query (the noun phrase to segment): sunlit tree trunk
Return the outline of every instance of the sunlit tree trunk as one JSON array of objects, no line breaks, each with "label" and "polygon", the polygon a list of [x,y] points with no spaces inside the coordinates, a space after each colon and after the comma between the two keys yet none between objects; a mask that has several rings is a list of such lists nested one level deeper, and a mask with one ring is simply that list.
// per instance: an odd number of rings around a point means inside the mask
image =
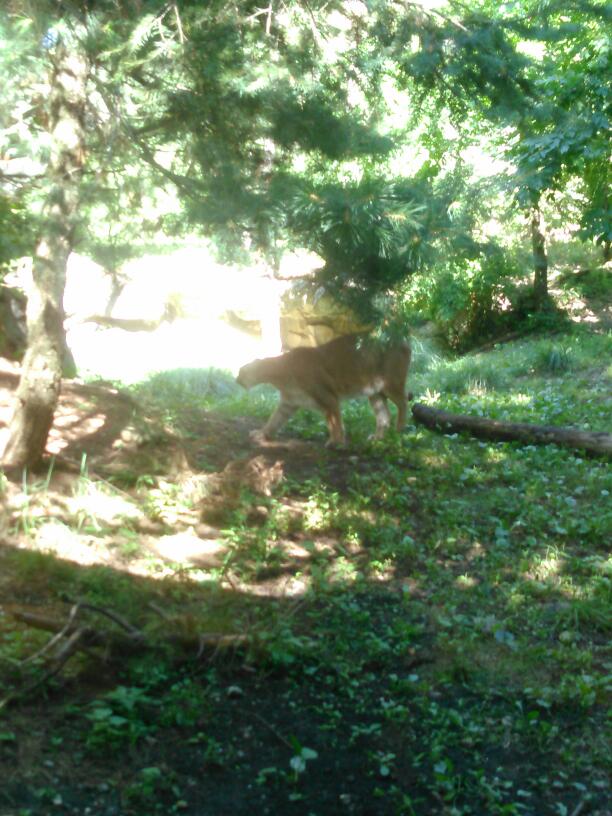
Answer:
[{"label": "sunlit tree trunk", "polygon": [[533,290],[535,308],[539,310],[545,307],[548,302],[548,261],[546,249],[546,240],[543,231],[542,217],[539,203],[535,203],[532,207],[530,214],[530,230],[534,269]]},{"label": "sunlit tree trunk", "polygon": [[51,140],[51,154],[48,172],[50,191],[45,206],[42,236],[36,248],[27,311],[28,342],[7,443],[2,460],[2,467],[10,472],[36,467],[42,458],[59,396],[65,345],[63,300],[67,262],[72,246],[72,237],[78,206],[79,185],[83,163],[85,138],[84,115],[86,100],[87,64],[82,56],[69,50],[59,41],[52,47],[49,107],[49,132]]}]

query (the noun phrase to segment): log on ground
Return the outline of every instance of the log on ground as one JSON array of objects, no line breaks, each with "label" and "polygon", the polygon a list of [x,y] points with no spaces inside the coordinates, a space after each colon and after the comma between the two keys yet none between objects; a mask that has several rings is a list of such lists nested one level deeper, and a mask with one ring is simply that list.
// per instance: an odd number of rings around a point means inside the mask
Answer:
[{"label": "log on ground", "polygon": [[23,610],[9,605],[4,608],[12,618],[30,627],[56,634],[61,634],[62,638],[69,637],[77,631],[81,632],[77,649],[88,649],[102,646],[104,651],[118,657],[137,654],[165,647],[190,652],[198,657],[217,655],[224,650],[245,648],[251,643],[249,635],[216,633],[184,633],[173,631],[166,631],[154,637],[148,637],[141,631],[130,627],[130,631],[112,630],[87,626],[79,626],[76,621],[64,621],[38,613]]},{"label": "log on ground", "polygon": [[612,453],[612,434],[605,432],[593,432],[558,426],[506,422],[480,417],[452,413],[417,403],[412,408],[412,413],[416,421],[431,429],[445,433],[454,433],[467,432],[478,438],[497,441],[517,441],[524,444],[553,444],[585,451],[591,454],[610,457]]}]

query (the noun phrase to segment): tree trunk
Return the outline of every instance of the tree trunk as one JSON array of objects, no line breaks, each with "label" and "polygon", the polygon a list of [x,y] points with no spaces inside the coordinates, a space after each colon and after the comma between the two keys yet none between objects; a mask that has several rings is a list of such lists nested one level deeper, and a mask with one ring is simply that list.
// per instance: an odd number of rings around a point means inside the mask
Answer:
[{"label": "tree trunk", "polygon": [[604,432],[590,432],[564,427],[535,425],[528,423],[508,423],[480,417],[455,414],[416,403],[411,410],[416,421],[423,424],[432,430],[437,430],[444,433],[467,432],[479,438],[500,441],[517,441],[527,444],[555,444],[567,447],[581,449],[593,454],[608,456],[612,456],[612,434]]},{"label": "tree trunk", "polygon": [[534,269],[533,289],[534,301],[537,310],[541,310],[547,305],[548,299],[548,261],[546,251],[546,240],[543,231],[542,217],[539,203],[535,203],[532,207],[530,215],[530,229]]},{"label": "tree trunk", "polygon": [[1,465],[9,472],[37,467],[42,458],[59,396],[65,344],[63,300],[68,256],[71,250],[73,229],[78,206],[79,185],[84,155],[84,115],[86,99],[87,65],[82,57],[71,52],[59,41],[52,56],[49,105],[49,131],[51,139],[51,155],[48,173],[50,188],[44,211],[44,235],[36,246],[27,311],[28,342],[8,438]]}]

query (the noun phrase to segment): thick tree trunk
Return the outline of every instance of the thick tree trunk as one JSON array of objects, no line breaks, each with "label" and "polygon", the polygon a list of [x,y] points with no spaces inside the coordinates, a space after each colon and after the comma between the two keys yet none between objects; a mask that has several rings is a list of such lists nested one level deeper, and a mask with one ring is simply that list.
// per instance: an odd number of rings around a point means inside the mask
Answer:
[{"label": "thick tree trunk", "polygon": [[2,467],[9,472],[37,467],[43,455],[59,395],[65,345],[63,299],[68,256],[71,250],[73,229],[78,205],[78,194],[84,151],[84,114],[86,102],[87,67],[84,60],[59,43],[54,51],[50,89],[49,129],[52,149],[48,171],[51,187],[45,207],[44,237],[38,242],[33,263],[32,283],[27,309],[28,345],[23,362],[21,379],[16,394],[16,402],[7,444],[2,459]]},{"label": "thick tree trunk", "polygon": [[542,217],[539,204],[534,204],[531,210],[530,217],[530,230],[534,269],[533,290],[535,306],[539,310],[545,307],[548,301],[548,262],[546,250],[546,240],[543,231]]},{"label": "thick tree trunk", "polygon": [[535,425],[527,423],[508,423],[480,417],[456,414],[433,408],[417,403],[411,408],[415,420],[433,430],[437,430],[444,433],[467,432],[477,437],[497,441],[517,441],[527,444],[554,444],[586,451],[593,454],[608,456],[612,456],[612,434],[603,432],[590,432],[564,427]]}]

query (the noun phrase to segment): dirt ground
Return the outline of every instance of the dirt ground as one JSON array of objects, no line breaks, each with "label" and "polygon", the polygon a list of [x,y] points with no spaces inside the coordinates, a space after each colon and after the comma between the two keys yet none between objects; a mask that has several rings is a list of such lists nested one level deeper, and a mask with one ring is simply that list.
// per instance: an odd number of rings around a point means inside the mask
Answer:
[{"label": "dirt ground", "polygon": [[[0,517],[0,535],[9,546],[36,548],[87,566],[100,564],[134,575],[150,575],[152,558],[156,563],[157,575],[172,574],[178,561],[188,567],[213,568],[221,564],[226,548],[220,528],[235,504],[232,500],[242,486],[267,497],[276,478],[308,479],[328,457],[322,444],[289,440],[255,446],[249,441],[249,432],[258,426],[253,418],[223,418],[204,411],[186,411],[182,418],[183,432],[181,437],[169,430],[158,416],[147,415],[129,395],[111,386],[65,381],[47,447],[46,471],[28,475],[27,484],[6,484],[3,513]],[[18,366],[0,359],[0,450],[8,430],[18,378]],[[80,514],[94,517],[104,530],[57,534],[57,523]],[[334,453],[328,478],[342,489],[347,472],[356,466],[356,459],[347,452]],[[116,540],[125,526],[138,535],[139,551],[127,558]],[[142,509],[142,493],[150,488],[159,495],[161,509],[154,521]],[[177,487],[191,507],[165,508],[163,494]],[[264,594],[285,594],[289,586],[275,580],[261,583],[254,591]],[[25,532],[17,522],[26,500],[33,523]],[[286,545],[307,556],[293,541]]]},{"label": "dirt ground", "polygon": [[[165,428],[158,417],[145,416],[133,400],[112,387],[66,381],[48,443],[49,471],[29,475],[26,483],[5,483],[0,519],[0,637],[29,636],[28,628],[8,620],[12,609],[41,614],[64,621],[70,607],[59,601],[48,576],[65,564],[78,565],[79,571],[106,569],[126,576],[134,590],[142,581],[147,594],[162,606],[169,598],[152,586],[181,569],[204,573],[222,566],[228,545],[221,530],[227,503],[232,510],[233,483],[265,496],[278,476],[303,481],[315,475],[325,462],[328,482],[342,491],[350,471],[366,466],[348,451],[328,455],[322,443],[291,441],[254,448],[248,438],[257,420],[242,418],[226,419],[199,411],[182,417],[187,430],[181,439]],[[218,716],[212,724],[204,711],[194,727],[197,736],[206,725],[205,751],[197,738],[185,743],[182,729],[170,726],[163,741],[151,738],[122,758],[99,752],[94,759],[83,755],[82,744],[62,701],[84,704],[122,681],[120,667],[98,663],[93,674],[75,664],[49,685],[49,701],[34,695],[12,709],[9,723],[0,722],[0,734],[18,734],[18,757],[16,765],[11,742],[0,744],[0,775],[4,776],[0,816],[57,812],[93,816],[160,813],[190,813],[197,816],[256,813],[311,813],[296,784],[283,771],[294,748],[285,735],[299,733],[305,746],[319,740],[321,724],[304,713],[312,694],[309,685],[294,693],[283,672],[258,672],[231,657],[203,675],[202,683],[214,699]],[[247,584],[230,579],[226,594],[200,595],[211,615],[249,623],[254,616],[291,616],[306,588],[308,563],[317,557],[297,533],[286,538],[283,564]],[[358,800],[365,758],[358,745],[337,752],[334,738],[329,758],[313,779],[318,814],[346,813],[365,814],[383,812]],[[190,791],[172,811],[158,802],[173,800],[171,786],[156,783],[161,799],[152,807],[145,782],[140,783],[143,765],[174,769]],[[0,436],[7,431],[18,377],[18,367],[4,360],[0,369]],[[203,487],[207,487],[205,506],[213,510],[211,521],[198,501],[187,507],[164,506],[164,491],[180,484],[186,495]],[[11,552],[40,552],[40,577],[30,570],[26,583],[15,571]],[[154,519],[141,508],[143,488],[160,496],[160,511]],[[375,615],[384,615],[387,606],[402,601],[383,596],[362,602]],[[374,698],[382,692],[375,672],[363,689]],[[305,502],[298,497],[288,501],[288,512],[302,513]],[[333,551],[338,543],[332,539],[317,541],[317,549]],[[263,776],[254,784],[254,769],[264,764]],[[251,602],[260,598],[265,606],[255,612]],[[126,550],[126,541],[137,539],[137,548]],[[185,596],[186,616],[194,600]],[[228,759],[240,772],[226,770]],[[415,656],[406,655],[407,672]]]}]

